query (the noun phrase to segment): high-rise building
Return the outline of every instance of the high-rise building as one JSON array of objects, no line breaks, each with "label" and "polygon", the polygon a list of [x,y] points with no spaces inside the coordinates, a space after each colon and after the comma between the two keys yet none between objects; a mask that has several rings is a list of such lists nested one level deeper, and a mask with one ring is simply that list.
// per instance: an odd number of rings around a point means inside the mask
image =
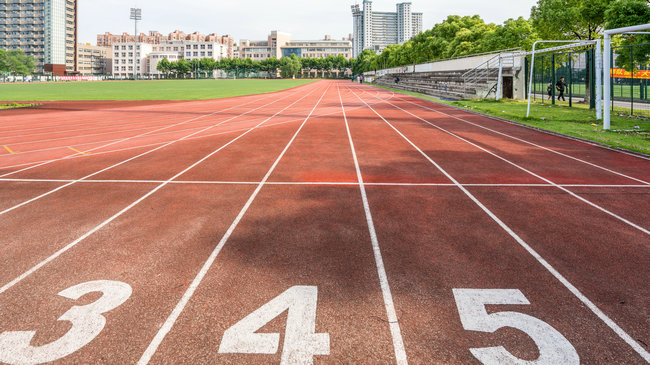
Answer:
[{"label": "high-rise building", "polygon": [[397,12],[381,12],[373,11],[372,6],[372,1],[368,0],[364,0],[361,6],[357,5],[352,5],[353,25],[353,56],[356,57],[365,49],[370,49],[380,52],[389,45],[396,44],[402,44],[421,32],[422,32],[422,13],[416,13],[412,12],[412,3],[408,2],[402,3],[398,3],[396,7]]},{"label": "high-rise building", "polygon": [[57,75],[76,74],[77,56],[77,38],[78,0],[0,0],[0,48],[8,50],[21,49],[27,55],[35,58],[37,66],[37,72],[45,72]]}]

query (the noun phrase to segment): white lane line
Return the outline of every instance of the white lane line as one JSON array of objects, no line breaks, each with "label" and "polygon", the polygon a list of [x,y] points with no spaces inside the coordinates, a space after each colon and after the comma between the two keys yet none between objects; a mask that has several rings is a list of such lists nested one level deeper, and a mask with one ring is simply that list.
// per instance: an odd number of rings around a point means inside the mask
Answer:
[{"label": "white lane line", "polygon": [[405,350],[398,319],[396,312],[394,303],[378,240],[362,176],[354,145],[349,127],[344,105],[338,86],[337,88],[351,150],[355,166],[358,181],[373,250],[376,266],[378,272],[381,289],[387,317],[393,342],[393,346],[397,364],[408,364],[407,355]]},{"label": "white lane line", "polygon": [[246,135],[267,121],[273,118],[311,94],[313,91],[306,94],[265,120],[236,137],[212,152],[154,188],[147,193],[118,212],[83,235],[64,247],[60,249],[53,254],[22,274],[0,288],[0,295],[36,271],[75,246],[86,238],[102,228],[156,192],[177,178],[233,143]]},{"label": "white lane line", "polygon": [[462,185],[456,181],[453,177],[403,134],[371,107],[368,107],[424,157],[456,185],[467,196],[489,216],[521,246],[543,266],[573,294],[624,341],[630,346],[642,357],[650,363],[650,354],[619,326],[603,312],[576,287],[572,284],[508,226],[493,213]]},{"label": "white lane line", "polygon": [[[420,107],[426,109],[439,113],[463,122],[489,131],[533,146],[574,160],[611,173],[646,184],[650,184],[650,183],[641,179],[635,178],[599,165],[581,159],[558,151],[532,142],[501,132],[492,129],[453,115],[411,101],[400,97],[399,100],[402,100]],[[640,158],[639,156],[631,155],[632,156]]]},{"label": "white lane line", "polygon": [[[134,136],[124,138],[112,141],[112,142],[93,148],[87,150],[87,152],[92,152],[92,151],[122,142],[135,138],[141,137],[155,132],[194,121],[217,114],[222,113],[227,110],[242,106],[247,105],[256,101],[266,99],[264,98],[258,98],[246,103],[237,105],[220,111],[214,112],[197,117],[174,124],[163,127]],[[0,175],[0,177],[4,177],[28,170],[48,164],[57,161],[68,159],[77,155],[75,154],[64,157],[50,160],[34,165],[21,169]]]},{"label": "white lane line", "polygon": [[274,170],[310,117],[318,106],[329,89],[329,85],[311,111],[294,134],[288,143],[267,172],[238,214],[209,257],[206,261],[169,316],[156,334],[147,348],[139,360],[137,364],[140,365],[148,364],[167,334],[171,329],[205,276],[229,238]]},{"label": "white lane line", "polygon": [[200,130],[152,149],[122,161],[73,181],[58,187],[28,200],[22,202],[4,210],[0,211],[0,215],[2,215],[33,202],[52,194],[63,189],[86,179],[104,172],[134,160],[140,157],[144,156],[171,145],[177,142],[182,141],[194,135],[208,130],[228,122],[241,116],[270,105],[293,94],[291,94],[282,98],[271,101],[271,102],[247,111],[241,114],[222,121],[216,124],[208,126]]},{"label": "white lane line", "polygon": [[[267,182],[266,185],[339,185],[343,186],[358,185],[358,182],[316,181],[275,181],[271,182]],[[257,184],[260,182],[252,181],[216,181],[194,180],[176,180],[169,183],[172,184],[217,184],[244,185]],[[109,179],[105,180],[99,179],[87,179],[77,182],[82,183],[110,183],[131,184],[161,183],[165,180],[131,180]],[[555,186],[550,184],[506,184],[474,183],[461,183],[462,186],[469,187],[548,187],[555,188]],[[396,183],[386,182],[372,183],[364,182],[364,186],[454,186],[457,184],[449,183]],[[591,188],[609,188],[614,189],[623,188],[650,189],[650,185],[608,185],[570,184],[559,186],[568,187]],[[41,182],[64,183],[72,182],[78,180],[68,179],[44,179],[0,178],[0,182]]]},{"label": "white lane line", "polygon": [[650,231],[594,203],[584,198],[562,186],[515,163],[487,149],[437,125],[406,110],[388,101],[385,103],[387,103],[400,110],[434,127],[441,131],[459,139],[487,153],[521,170],[565,192],[579,200],[595,208],[644,233],[650,236]]},{"label": "white lane line", "polygon": [[[17,167],[29,166],[30,167],[20,170],[11,172],[0,176],[0,177],[12,175],[32,168],[41,166],[45,164],[62,160],[84,157],[77,154],[73,154],[60,158],[32,162],[13,165],[1,166],[0,169],[16,168]],[[105,153],[118,152],[163,144],[167,142],[167,141],[157,143],[138,145],[136,146],[94,153],[92,157]],[[61,150],[61,146],[53,147],[20,152],[21,155],[38,152],[53,150]],[[246,130],[244,129],[230,130],[228,131],[189,138],[190,139],[197,139],[228,133],[236,132],[242,130]],[[109,140],[78,144],[74,146],[80,147],[87,145],[93,145],[99,143],[117,141],[116,143],[122,142],[121,138],[116,140]],[[200,129],[200,127],[181,130],[183,131],[174,131],[155,134],[152,136],[159,136],[165,134],[169,134],[192,130]],[[312,119],[326,117],[339,112],[337,111],[324,114],[312,116]],[[295,119],[285,122],[272,124],[264,127],[266,127],[293,122],[300,121],[303,119]],[[377,103],[392,99],[395,94],[393,93],[390,97],[383,99],[375,97],[379,100]],[[107,144],[87,150],[92,151],[103,148],[112,144]],[[240,123],[245,123],[254,121],[256,119],[241,121]],[[145,134],[134,136],[131,138],[139,138],[145,136]],[[237,106],[239,106],[246,105],[245,103]],[[225,109],[220,111],[220,113],[226,110]],[[261,100],[260,98],[253,101]],[[356,108],[350,109],[355,111]],[[237,107],[230,107],[229,109]]]}]

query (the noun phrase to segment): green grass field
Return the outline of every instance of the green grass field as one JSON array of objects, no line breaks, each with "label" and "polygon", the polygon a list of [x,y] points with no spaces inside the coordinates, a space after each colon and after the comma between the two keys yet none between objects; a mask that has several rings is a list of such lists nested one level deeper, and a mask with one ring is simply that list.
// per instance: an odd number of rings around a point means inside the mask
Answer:
[{"label": "green grass field", "polygon": [[461,108],[475,111],[527,125],[541,129],[590,140],[614,147],[650,154],[650,119],[612,114],[611,121],[611,130],[607,131],[602,128],[602,122],[596,119],[595,111],[589,110],[586,106],[572,107],[557,105],[533,103],[530,118],[525,118],[527,105],[526,100],[504,100],[500,101],[488,100],[473,100],[447,101],[425,95],[389,88],[385,88],[401,93],[450,105]]},{"label": "green grass field", "polygon": [[80,82],[38,83],[28,84],[0,84],[0,101],[49,101],[72,100],[192,100],[213,99],[279,91],[313,82],[315,80],[160,80],[156,81],[124,81]]}]

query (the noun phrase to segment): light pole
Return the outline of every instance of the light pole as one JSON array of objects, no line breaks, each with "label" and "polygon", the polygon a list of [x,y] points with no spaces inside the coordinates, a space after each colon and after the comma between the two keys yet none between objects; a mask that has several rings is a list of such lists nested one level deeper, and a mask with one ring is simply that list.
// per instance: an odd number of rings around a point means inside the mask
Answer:
[{"label": "light pole", "polygon": [[138,59],[137,55],[138,39],[137,22],[142,19],[141,14],[141,8],[130,8],[130,19],[134,21],[135,30],[134,37],[134,51],[133,49],[134,62],[133,77],[135,81],[137,78],[137,69]]}]

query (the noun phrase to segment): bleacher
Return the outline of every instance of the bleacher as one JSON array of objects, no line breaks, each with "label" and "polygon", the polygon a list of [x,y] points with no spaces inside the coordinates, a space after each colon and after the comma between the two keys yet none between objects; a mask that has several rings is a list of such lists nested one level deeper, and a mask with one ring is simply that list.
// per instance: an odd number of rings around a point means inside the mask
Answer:
[{"label": "bleacher", "polygon": [[[476,95],[480,93],[485,94],[495,85],[496,80],[476,81],[466,85],[463,76],[467,70],[461,70],[459,71],[448,71],[426,72],[386,74],[374,80],[373,83],[383,86],[424,94],[441,98],[455,100],[485,97],[485,95]],[[395,76],[399,77],[400,81],[396,84],[394,81]]]}]

